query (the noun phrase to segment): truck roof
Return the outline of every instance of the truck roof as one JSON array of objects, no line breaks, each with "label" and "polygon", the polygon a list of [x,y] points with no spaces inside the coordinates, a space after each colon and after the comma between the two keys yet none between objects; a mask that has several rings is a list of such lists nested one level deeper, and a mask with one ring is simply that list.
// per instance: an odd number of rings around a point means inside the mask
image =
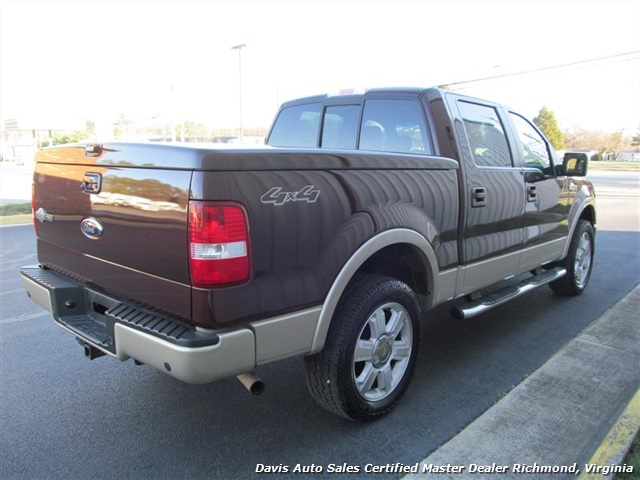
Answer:
[{"label": "truck roof", "polygon": [[443,89],[432,87],[427,88],[423,87],[379,87],[362,90],[348,89],[341,90],[336,93],[328,93],[309,96],[290,100],[284,102],[280,107],[317,102],[325,102],[335,97],[342,104],[346,98],[355,101],[360,101],[368,97],[377,96],[381,94],[388,95],[408,95],[417,97],[429,92],[443,92]]}]

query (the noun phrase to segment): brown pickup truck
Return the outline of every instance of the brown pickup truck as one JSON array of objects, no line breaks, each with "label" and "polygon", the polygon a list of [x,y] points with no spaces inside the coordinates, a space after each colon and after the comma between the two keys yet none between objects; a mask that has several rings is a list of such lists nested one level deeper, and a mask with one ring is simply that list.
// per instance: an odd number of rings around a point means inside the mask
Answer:
[{"label": "brown pickup truck", "polygon": [[73,144],[44,149],[38,152],[33,181],[33,208],[39,264],[21,269],[28,296],[51,312],[55,322],[75,336],[90,359],[104,355],[144,363],[188,383],[202,383],[236,375],[255,393],[264,386],[255,372],[261,365],[293,356],[303,356],[312,397],[332,412],[354,420],[373,419],[391,409],[408,386],[420,349],[421,321],[432,307],[450,300],[454,314],[462,319],[484,312],[545,283],[558,293],[576,296],[587,286],[593,263],[596,216],[593,186],[585,179],[587,159],[571,154],[561,161],[537,127],[511,108],[437,89],[386,89],[356,95],[311,97],[282,104],[264,147],[248,149],[216,148],[212,145],[133,143]]}]

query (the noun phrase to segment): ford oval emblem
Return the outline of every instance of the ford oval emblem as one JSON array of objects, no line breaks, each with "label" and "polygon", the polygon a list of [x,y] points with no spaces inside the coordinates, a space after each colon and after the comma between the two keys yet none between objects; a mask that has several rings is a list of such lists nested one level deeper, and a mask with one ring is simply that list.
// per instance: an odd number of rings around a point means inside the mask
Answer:
[{"label": "ford oval emblem", "polygon": [[87,237],[92,240],[96,240],[102,235],[103,231],[103,226],[96,218],[90,217],[82,220],[80,225],[82,233]]}]

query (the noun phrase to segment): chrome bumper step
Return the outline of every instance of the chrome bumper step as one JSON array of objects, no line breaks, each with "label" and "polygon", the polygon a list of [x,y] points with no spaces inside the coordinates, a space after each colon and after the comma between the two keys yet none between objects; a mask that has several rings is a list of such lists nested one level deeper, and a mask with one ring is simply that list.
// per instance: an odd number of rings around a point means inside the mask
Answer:
[{"label": "chrome bumper step", "polygon": [[78,284],[71,279],[53,271],[44,269],[38,266],[21,268],[21,273],[26,290],[32,299],[51,312],[56,322],[80,338],[112,355],[116,353],[114,343],[114,324],[121,324],[178,346],[192,348],[216,345],[219,341],[218,334],[199,331],[194,327],[183,322],[138,306],[124,303]]}]

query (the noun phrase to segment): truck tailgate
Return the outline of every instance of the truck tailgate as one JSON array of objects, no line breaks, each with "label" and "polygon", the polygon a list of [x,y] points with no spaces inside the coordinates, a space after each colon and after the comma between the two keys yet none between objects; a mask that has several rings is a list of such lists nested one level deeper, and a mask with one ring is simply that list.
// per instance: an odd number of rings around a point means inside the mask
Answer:
[{"label": "truck tailgate", "polygon": [[191,316],[190,283],[187,242],[187,206],[192,171],[188,170],[172,170],[138,166],[120,162],[110,165],[98,161],[99,153],[92,152],[83,146],[74,145],[67,147],[43,150],[38,153],[34,179],[34,209],[39,261],[44,267],[52,269],[124,300],[135,301],[187,319]]}]

